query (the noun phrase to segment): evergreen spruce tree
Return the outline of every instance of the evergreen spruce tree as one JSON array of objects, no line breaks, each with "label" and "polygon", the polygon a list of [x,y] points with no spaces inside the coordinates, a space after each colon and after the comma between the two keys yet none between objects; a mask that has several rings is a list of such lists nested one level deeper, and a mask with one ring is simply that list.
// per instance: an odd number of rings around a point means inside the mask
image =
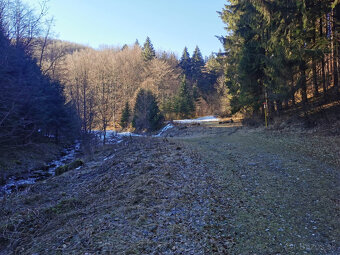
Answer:
[{"label": "evergreen spruce tree", "polygon": [[[222,39],[225,49],[225,69],[226,83],[232,96],[231,105],[234,113],[243,108],[250,112],[256,113],[261,111],[264,117],[262,102],[267,101],[270,114],[279,114],[282,109],[293,106],[301,100],[302,110],[306,112],[309,101],[308,91],[312,91],[317,101],[322,87],[324,100],[332,100],[327,94],[332,80],[334,89],[336,91],[338,80],[337,61],[338,53],[335,41],[337,22],[331,21],[337,5],[340,9],[340,4],[336,0],[332,6],[332,1],[314,1],[310,0],[300,1],[266,1],[262,0],[256,1],[230,0],[221,14],[223,20],[227,25],[228,35]],[[296,97],[297,92],[300,96]]]},{"label": "evergreen spruce tree", "polygon": [[160,128],[163,122],[164,118],[162,114],[160,113],[155,96],[153,95],[151,91],[141,89],[137,95],[136,101],[134,109],[134,115],[132,125],[138,130],[143,130],[152,131],[156,130]]},{"label": "evergreen spruce tree", "polygon": [[199,100],[200,95],[199,90],[196,83],[195,83],[192,89],[192,95],[194,102],[200,101]]},{"label": "evergreen spruce tree", "polygon": [[191,62],[190,55],[186,46],[183,51],[183,52],[182,56],[180,60],[180,64],[179,64],[183,71],[186,76],[189,77],[191,76]]},{"label": "evergreen spruce tree", "polygon": [[236,112],[243,108],[250,108],[254,113],[259,110],[263,100],[265,76],[264,68],[265,52],[263,45],[266,39],[261,36],[257,36],[258,34],[265,35],[265,31],[261,30],[265,26],[260,14],[251,2],[234,0],[230,5],[226,5],[222,18],[228,25],[228,29],[229,35],[224,38],[224,43],[225,49],[229,51],[226,60],[229,64],[225,71],[227,78],[226,83],[230,92],[233,96],[231,100],[232,112]]},{"label": "evergreen spruce tree", "polygon": [[150,126],[149,130],[152,131],[157,130],[162,127],[161,126],[164,120],[164,118],[162,114],[161,114],[155,97],[153,96],[155,95],[150,94],[150,101],[148,115],[149,126]]},{"label": "evergreen spruce tree", "polygon": [[127,44],[124,44],[122,48],[121,49],[123,52],[124,50],[129,48]]},{"label": "evergreen spruce tree", "polygon": [[74,138],[73,134],[77,133],[76,117],[67,105],[65,105],[65,99],[63,95],[63,88],[59,82],[53,81],[42,73],[35,60],[25,52],[23,48],[11,45],[10,40],[6,37],[4,28],[0,26],[0,124],[0,147],[4,148],[8,145],[13,146],[20,145],[20,146],[39,141],[40,136],[54,135],[56,143],[65,138]]},{"label": "evergreen spruce tree", "polygon": [[156,54],[150,39],[151,38],[147,37],[142,50],[142,53],[144,61],[147,61],[145,62],[152,60],[154,57],[155,59]]},{"label": "evergreen spruce tree", "polygon": [[189,90],[186,79],[186,76],[184,76],[180,87],[179,90],[178,95],[175,100],[175,112],[181,117],[187,118],[191,116],[195,110],[195,107],[194,100],[193,96]]},{"label": "evergreen spruce tree", "polygon": [[122,112],[121,121],[120,119],[120,124],[122,128],[126,128],[127,127],[129,123],[130,115],[131,114],[130,111],[129,103],[127,101],[125,105],[125,106]]},{"label": "evergreen spruce tree", "polygon": [[202,69],[205,63],[200,50],[198,46],[197,45],[194,51],[191,60],[191,71],[192,77],[194,81],[198,82],[202,76]]}]

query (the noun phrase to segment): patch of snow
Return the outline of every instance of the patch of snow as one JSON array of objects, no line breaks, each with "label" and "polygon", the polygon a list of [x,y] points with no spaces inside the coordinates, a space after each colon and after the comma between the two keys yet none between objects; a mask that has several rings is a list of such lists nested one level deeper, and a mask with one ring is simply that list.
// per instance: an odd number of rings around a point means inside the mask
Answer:
[{"label": "patch of snow", "polygon": [[178,120],[174,120],[175,123],[186,124],[197,123],[204,122],[208,122],[219,121],[220,119],[215,116],[204,116],[206,117],[202,117],[194,119],[188,119]]},{"label": "patch of snow", "polygon": [[141,137],[144,135],[137,134],[130,132],[122,132],[120,133],[116,133],[117,136],[123,136],[121,137],[132,136],[137,137]]},{"label": "patch of snow", "polygon": [[159,137],[166,131],[174,127],[170,122],[169,124],[168,124],[164,127],[162,128],[160,132],[156,135],[152,136],[155,137]]},{"label": "patch of snow", "polygon": [[196,120],[209,121],[217,121],[220,119],[215,116],[204,116],[206,117],[201,117],[196,119]]},{"label": "patch of snow", "polygon": [[111,156],[104,158],[104,161],[106,161],[113,158],[114,156],[115,155],[111,155]]},{"label": "patch of snow", "polygon": [[[117,132],[113,130],[107,130],[106,133],[106,143],[109,144],[117,144],[122,142],[123,137],[143,137],[144,135],[134,133],[130,132]],[[104,138],[103,131],[96,130],[92,132],[96,135],[102,140],[102,142]]]}]

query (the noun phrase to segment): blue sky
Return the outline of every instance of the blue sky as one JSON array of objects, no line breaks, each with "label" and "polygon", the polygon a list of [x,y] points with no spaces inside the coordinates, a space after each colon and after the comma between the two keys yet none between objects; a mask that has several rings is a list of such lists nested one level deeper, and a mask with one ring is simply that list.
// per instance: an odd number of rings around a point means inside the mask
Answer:
[{"label": "blue sky", "polygon": [[[85,44],[95,48],[101,45],[114,45],[114,46],[134,43],[137,38],[142,45],[148,35],[150,37],[155,49],[175,52],[180,56],[185,45],[188,48],[191,55],[196,45],[199,46],[204,56],[208,56],[212,52],[216,52],[223,46],[214,35],[225,35],[224,25],[216,12],[222,9],[227,0],[49,0],[49,15],[54,16],[55,20],[55,24],[54,31],[58,34],[58,38],[64,40]],[[35,4],[39,0],[24,0],[31,4]]]}]

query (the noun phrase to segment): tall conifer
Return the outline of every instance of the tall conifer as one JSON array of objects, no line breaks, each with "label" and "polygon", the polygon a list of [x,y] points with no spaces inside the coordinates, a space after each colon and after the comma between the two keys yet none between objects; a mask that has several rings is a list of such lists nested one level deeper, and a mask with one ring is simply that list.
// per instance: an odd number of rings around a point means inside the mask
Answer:
[{"label": "tall conifer", "polygon": [[150,39],[151,38],[147,37],[142,50],[142,53],[144,61],[147,61],[145,62],[152,60],[154,57],[155,59],[156,54]]},{"label": "tall conifer", "polygon": [[190,55],[186,46],[183,51],[182,58],[181,56],[180,62],[180,66],[183,70],[183,71],[187,77],[190,77],[191,75],[191,60]]}]

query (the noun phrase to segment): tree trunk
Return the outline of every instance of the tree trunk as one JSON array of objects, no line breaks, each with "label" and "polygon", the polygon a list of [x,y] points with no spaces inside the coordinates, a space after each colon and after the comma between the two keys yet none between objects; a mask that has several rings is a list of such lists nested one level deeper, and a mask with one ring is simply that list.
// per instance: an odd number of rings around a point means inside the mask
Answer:
[{"label": "tree trunk", "polygon": [[329,53],[326,60],[326,61],[327,76],[326,77],[326,86],[328,90],[330,86],[330,72],[331,74],[330,69],[330,59],[331,59],[329,55]]},{"label": "tree trunk", "polygon": [[290,108],[289,107],[289,102],[288,98],[286,98],[283,103],[284,103],[284,104],[283,108],[286,109]]},{"label": "tree trunk", "polygon": [[105,125],[106,121],[104,119],[104,126],[103,130],[104,128],[103,132],[104,130],[103,139],[103,145],[107,144],[106,143],[106,123]]},{"label": "tree trunk", "polygon": [[270,100],[268,100],[268,112],[269,112],[268,114],[270,117],[274,117],[275,113],[275,108],[274,101]]},{"label": "tree trunk", "polygon": [[338,64],[337,66],[338,58],[338,54],[337,49],[338,51],[337,38],[337,33],[338,35],[337,26],[337,21],[336,17],[337,11],[340,7],[340,4],[338,4],[337,7],[334,8],[332,12],[333,24],[333,36],[332,40],[333,46],[332,48],[333,52],[333,82],[335,90],[338,96],[340,94],[338,82]]},{"label": "tree trunk", "polygon": [[[314,91],[314,97],[317,97],[319,93],[318,92],[317,74],[316,59],[315,53],[313,53],[312,62],[313,81]],[[313,32],[313,44],[314,50],[316,47],[316,23],[315,21],[315,26]]]},{"label": "tree trunk", "polygon": [[290,93],[291,95],[292,105],[294,106],[296,105],[295,96],[295,92],[294,79],[294,75],[292,75],[291,78],[291,89]]},{"label": "tree trunk", "polygon": [[85,135],[87,132],[87,116],[86,112],[87,108],[86,105],[87,107],[86,96],[86,87],[84,83],[83,92],[83,125]]},{"label": "tree trunk", "polygon": [[282,101],[280,100],[276,100],[276,112],[278,116],[279,116],[282,110]]},{"label": "tree trunk", "polygon": [[301,78],[300,82],[301,86],[300,85],[301,91],[302,101],[303,105],[306,105],[308,103],[307,92],[306,74],[306,65],[305,61],[302,60],[302,63],[300,65]]},{"label": "tree trunk", "polygon": [[[324,52],[321,59],[321,68],[322,82],[324,97],[326,97],[327,90],[326,85],[325,67],[325,62],[324,57],[325,59]],[[320,17],[320,36],[321,40],[323,36],[323,26],[322,17]]]}]

